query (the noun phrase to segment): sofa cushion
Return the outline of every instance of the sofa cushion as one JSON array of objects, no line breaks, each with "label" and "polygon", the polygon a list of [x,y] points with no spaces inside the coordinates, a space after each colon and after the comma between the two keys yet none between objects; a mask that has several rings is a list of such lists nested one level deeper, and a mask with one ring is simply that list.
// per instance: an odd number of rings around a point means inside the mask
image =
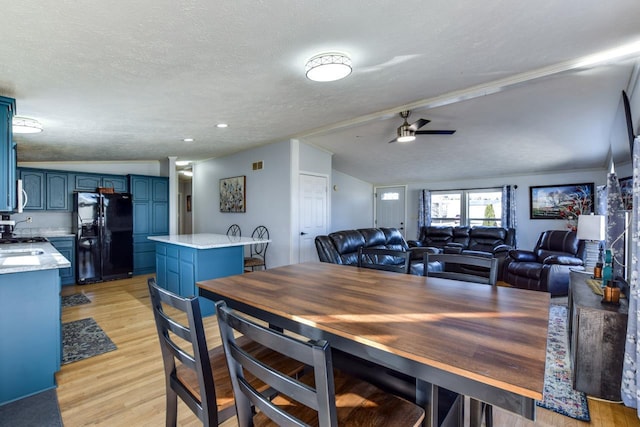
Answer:
[{"label": "sofa cushion", "polygon": [[407,250],[408,248],[407,244],[404,238],[398,229],[394,228],[379,228],[384,234],[386,242],[384,246],[388,249],[397,250]]},{"label": "sofa cushion", "polygon": [[371,248],[381,247],[385,247],[386,242],[386,238],[384,234],[381,229],[375,228],[356,229],[364,238],[364,247]]}]

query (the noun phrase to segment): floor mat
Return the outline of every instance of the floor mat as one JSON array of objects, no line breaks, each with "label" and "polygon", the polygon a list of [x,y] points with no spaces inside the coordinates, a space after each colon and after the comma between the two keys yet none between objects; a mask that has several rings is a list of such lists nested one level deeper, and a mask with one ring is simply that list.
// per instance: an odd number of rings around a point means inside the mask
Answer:
[{"label": "floor mat", "polygon": [[95,321],[92,317],[62,324],[63,350],[62,365],[81,360],[118,349],[117,347]]}]

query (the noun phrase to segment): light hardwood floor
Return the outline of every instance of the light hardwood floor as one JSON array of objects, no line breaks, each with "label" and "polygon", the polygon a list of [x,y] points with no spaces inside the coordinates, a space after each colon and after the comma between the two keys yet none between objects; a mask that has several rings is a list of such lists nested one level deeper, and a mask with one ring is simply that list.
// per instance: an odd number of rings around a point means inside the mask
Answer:
[{"label": "light hardwood floor", "polygon": [[[160,350],[146,284],[147,276],[138,276],[131,279],[79,286],[64,286],[62,294],[84,293],[92,302],[88,304],[62,309],[62,321],[67,322],[92,316],[117,346],[117,350],[81,361],[64,365],[57,375],[58,387],[57,391],[64,425],[68,427],[87,426],[163,426],[165,421],[164,377]],[[620,405],[588,399],[592,423],[580,422],[538,407],[536,423],[495,409],[494,414],[494,425],[514,427],[537,426],[551,426],[640,427],[640,423],[634,410]],[[183,403],[179,401],[178,426],[201,426],[200,422]],[[214,346],[219,344],[217,325],[213,316],[205,319],[208,344]],[[224,423],[223,427],[233,427],[237,425],[234,418]]]}]

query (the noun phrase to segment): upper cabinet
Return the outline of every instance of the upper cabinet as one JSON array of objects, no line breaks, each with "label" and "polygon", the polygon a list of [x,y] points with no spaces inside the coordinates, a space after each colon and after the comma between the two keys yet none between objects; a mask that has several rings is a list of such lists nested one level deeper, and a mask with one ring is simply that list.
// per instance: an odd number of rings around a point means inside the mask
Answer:
[{"label": "upper cabinet", "polygon": [[96,191],[97,187],[113,188],[116,193],[123,193],[128,192],[127,176],[115,175],[82,174],[75,174],[75,185],[73,189],[83,191]]},{"label": "upper cabinet", "polygon": [[12,121],[15,110],[15,99],[4,97],[0,97],[0,212],[12,212],[16,206],[16,148],[12,136]]}]

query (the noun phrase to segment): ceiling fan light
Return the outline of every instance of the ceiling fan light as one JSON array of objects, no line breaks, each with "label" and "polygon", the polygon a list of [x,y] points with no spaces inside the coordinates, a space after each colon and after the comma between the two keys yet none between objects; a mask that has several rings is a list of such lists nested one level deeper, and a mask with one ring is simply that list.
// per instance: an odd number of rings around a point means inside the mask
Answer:
[{"label": "ceiling fan light", "polygon": [[313,81],[326,82],[339,80],[348,76],[352,71],[352,65],[351,60],[347,55],[340,53],[323,53],[312,57],[306,64],[305,69],[306,77]]},{"label": "ceiling fan light", "polygon": [[417,138],[413,135],[408,135],[404,136],[400,136],[397,138],[397,142],[403,143],[404,142],[411,142],[415,140]]},{"label": "ceiling fan light", "polygon": [[12,132],[15,134],[28,134],[39,133],[43,131],[43,127],[41,123],[34,119],[22,116],[14,116],[12,120]]}]

